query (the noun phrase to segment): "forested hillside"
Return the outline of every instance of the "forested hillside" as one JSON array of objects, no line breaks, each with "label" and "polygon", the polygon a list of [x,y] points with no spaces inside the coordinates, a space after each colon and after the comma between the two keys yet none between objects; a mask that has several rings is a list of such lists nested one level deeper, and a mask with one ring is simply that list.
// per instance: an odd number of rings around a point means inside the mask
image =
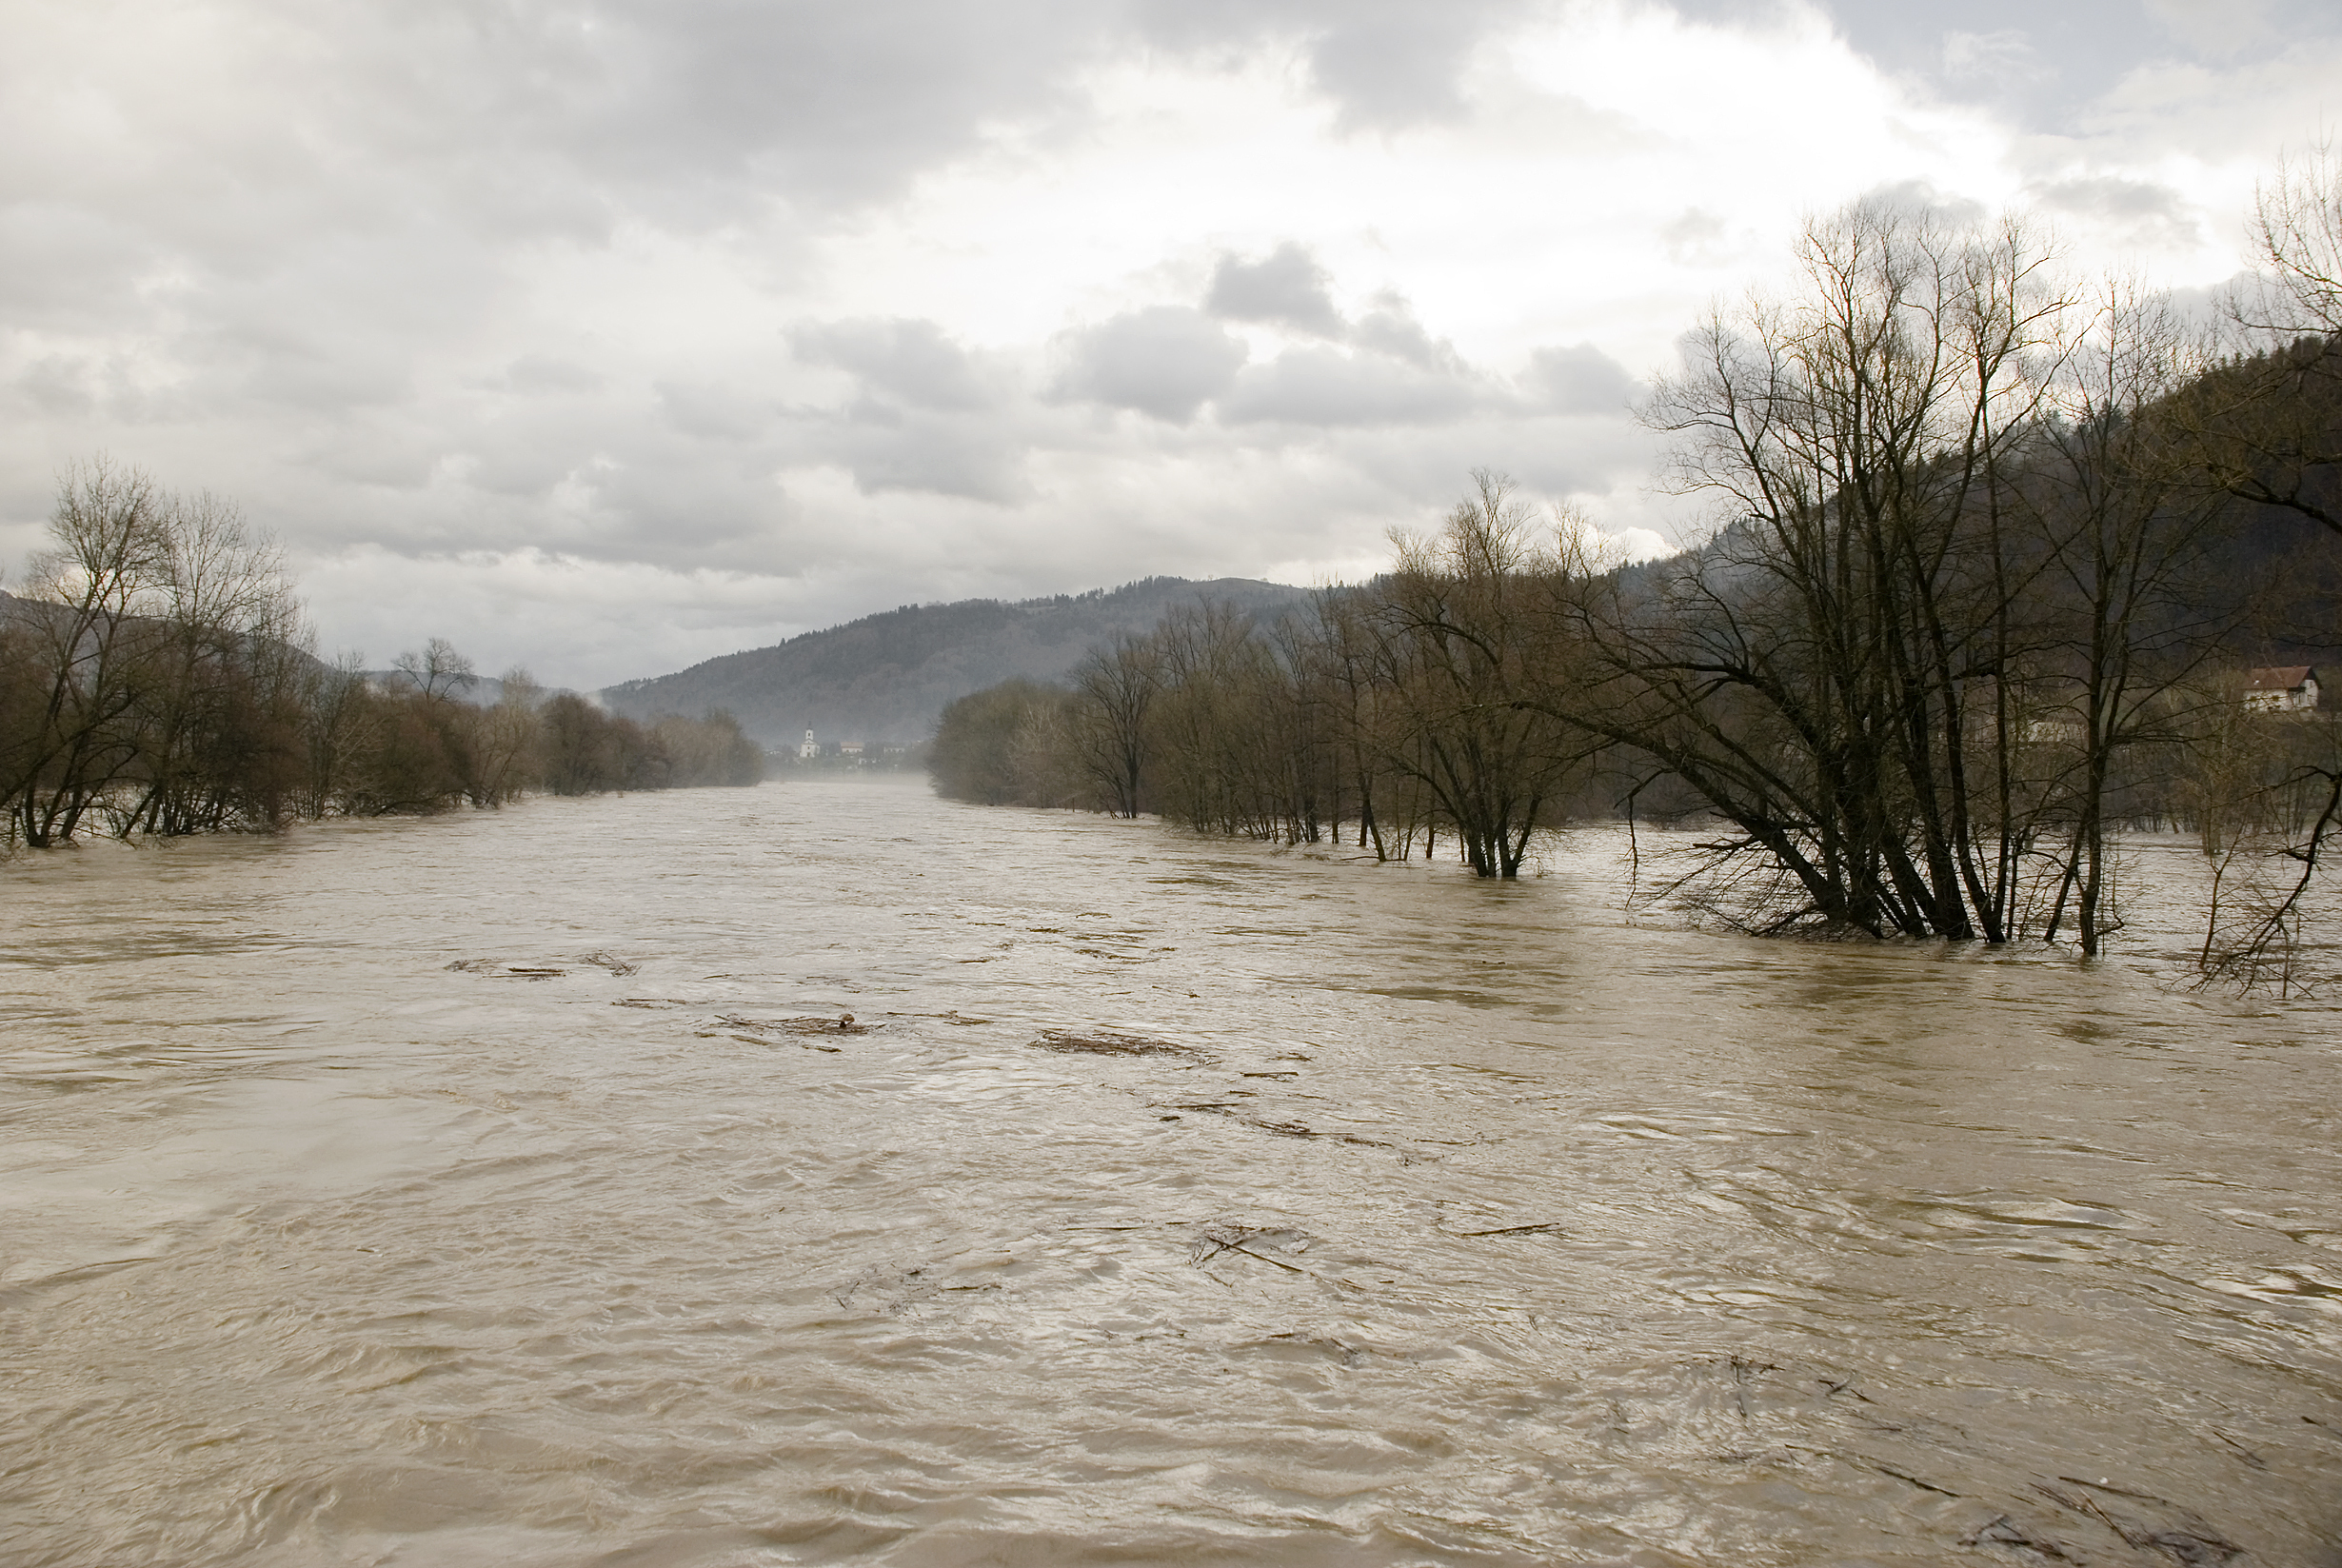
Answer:
[{"label": "forested hillside", "polygon": [[1050,681],[1064,677],[1091,645],[1154,626],[1169,609],[1206,598],[1253,610],[1270,610],[1303,599],[1301,588],[1244,579],[1198,581],[1158,576],[1117,588],[1009,603],[990,599],[901,607],[769,646],[713,659],[675,674],[625,683],[600,693],[611,709],[627,715],[724,709],[736,716],[747,733],[771,748],[793,747],[809,726],[824,741],[846,739],[913,743],[928,738],[944,705],[968,693],[1014,677]]}]

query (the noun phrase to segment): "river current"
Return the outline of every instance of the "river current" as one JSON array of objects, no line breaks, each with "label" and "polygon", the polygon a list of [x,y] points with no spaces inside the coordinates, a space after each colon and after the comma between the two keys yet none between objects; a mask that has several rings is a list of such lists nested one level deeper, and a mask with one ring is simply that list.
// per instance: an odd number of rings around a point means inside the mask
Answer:
[{"label": "river current", "polygon": [[774,1564],[2342,1564],[2342,1013],[2190,996],[2149,965],[1914,944],[1762,943],[1622,915],[1622,834],[1566,835],[1518,885],[1079,815],[955,806],[903,781],[530,803],[504,812],[26,857],[0,866],[0,1559],[11,1564],[760,1565]]}]

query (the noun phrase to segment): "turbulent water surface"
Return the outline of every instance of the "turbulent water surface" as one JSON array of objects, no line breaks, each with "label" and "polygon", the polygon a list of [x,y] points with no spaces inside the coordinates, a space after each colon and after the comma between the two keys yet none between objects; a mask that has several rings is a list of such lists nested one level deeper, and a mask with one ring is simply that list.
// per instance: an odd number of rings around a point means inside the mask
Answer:
[{"label": "turbulent water surface", "polygon": [[1518,886],[1078,816],[947,806],[910,785],[840,784],[529,804],[503,813],[25,858],[1,867],[0,1558],[12,1564],[1542,1563],[2342,1563],[2342,1165],[2336,1159],[2336,1013],[2195,1000],[2134,966],[1940,948],[1771,943],[1629,923],[1618,912],[1615,838],[1589,834]]}]

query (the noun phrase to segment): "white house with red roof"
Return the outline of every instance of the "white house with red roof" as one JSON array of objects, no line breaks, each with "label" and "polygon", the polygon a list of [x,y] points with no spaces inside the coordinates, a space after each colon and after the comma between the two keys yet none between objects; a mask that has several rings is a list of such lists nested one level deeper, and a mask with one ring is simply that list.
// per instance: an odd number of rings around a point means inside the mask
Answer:
[{"label": "white house with red roof", "polygon": [[2243,703],[2249,712],[2297,712],[2315,711],[2319,699],[2319,681],[2312,665],[2258,667],[2248,671]]}]

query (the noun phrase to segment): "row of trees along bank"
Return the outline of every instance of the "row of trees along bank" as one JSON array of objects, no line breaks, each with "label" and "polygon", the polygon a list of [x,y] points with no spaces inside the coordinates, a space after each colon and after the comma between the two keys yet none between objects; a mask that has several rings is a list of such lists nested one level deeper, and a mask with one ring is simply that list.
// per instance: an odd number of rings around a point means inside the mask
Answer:
[{"label": "row of trees along bank", "polygon": [[2264,951],[2283,946],[2280,884],[2308,883],[2342,805],[2342,765],[2330,722],[2248,723],[2241,683],[2275,647],[2331,646],[2342,545],[2342,320],[2316,267],[2273,271],[2261,342],[2243,353],[2190,327],[2166,300],[2120,286],[2062,286],[2020,223],[1965,230],[1883,204],[1861,204],[1806,231],[1800,292],[1712,314],[1645,415],[1676,440],[1671,472],[1681,488],[1719,498],[1719,525],[1701,548],[1632,567],[1598,559],[1594,531],[1566,510],[1539,520],[1501,477],[1484,473],[1434,535],[1399,538],[1395,569],[1268,625],[1205,604],[1090,653],[1064,687],[1016,682],[964,698],[943,713],[929,762],[941,790],[959,799],[1159,813],[1200,829],[1303,843],[1349,840],[1389,858],[1451,848],[1483,877],[1516,876],[1536,828],[1579,815],[1697,816],[1723,824],[1680,893],[1747,930],[2074,941],[2096,953],[2114,923],[2109,835],[2130,824],[2193,826],[2210,854],[2286,868],[2260,904]]},{"label": "row of trees along bank", "polygon": [[470,664],[442,640],[401,659],[393,679],[369,680],[352,656],[331,665],[317,659],[281,554],[219,499],[166,493],[143,474],[98,462],[67,476],[50,522],[51,546],[28,564],[20,593],[0,598],[0,798],[6,801],[6,845],[54,846],[96,831],[126,837],[277,827],[291,820],[498,806],[538,787],[561,794],[758,782],[764,755],[726,714],[639,724],[566,694],[547,699],[518,670],[505,678],[501,701],[485,707],[465,699],[476,681]]}]

